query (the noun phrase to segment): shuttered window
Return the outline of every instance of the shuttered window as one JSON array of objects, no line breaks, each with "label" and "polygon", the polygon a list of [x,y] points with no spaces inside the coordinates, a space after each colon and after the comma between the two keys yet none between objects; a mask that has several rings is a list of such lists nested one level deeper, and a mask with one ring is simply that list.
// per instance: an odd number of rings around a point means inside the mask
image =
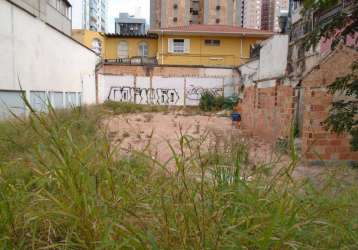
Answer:
[{"label": "shuttered window", "polygon": [[168,52],[171,53],[179,53],[177,54],[184,53],[190,53],[190,39],[174,39],[170,38],[169,40],[168,38]]},{"label": "shuttered window", "polygon": [[148,55],[148,44],[145,42],[141,42],[139,45],[139,56],[143,57],[147,57]]},{"label": "shuttered window", "polygon": [[117,50],[118,58],[127,58],[129,57],[128,48],[128,43],[125,41],[121,41],[118,46],[118,52]]}]

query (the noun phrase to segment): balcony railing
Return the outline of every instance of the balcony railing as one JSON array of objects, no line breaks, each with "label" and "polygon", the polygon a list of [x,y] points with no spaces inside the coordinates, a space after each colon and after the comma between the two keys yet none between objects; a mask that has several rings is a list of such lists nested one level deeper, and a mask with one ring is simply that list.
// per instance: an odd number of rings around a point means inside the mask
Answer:
[{"label": "balcony railing", "polygon": [[106,63],[121,64],[140,65],[157,65],[158,63],[157,58],[155,57],[134,57],[130,58],[126,58],[108,59],[104,59],[105,64]]}]

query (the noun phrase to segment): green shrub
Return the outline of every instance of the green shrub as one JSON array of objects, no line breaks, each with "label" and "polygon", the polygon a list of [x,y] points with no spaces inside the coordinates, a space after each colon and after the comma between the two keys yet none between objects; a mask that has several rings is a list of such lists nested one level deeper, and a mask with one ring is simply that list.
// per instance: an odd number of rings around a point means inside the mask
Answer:
[{"label": "green shrub", "polygon": [[236,96],[225,97],[220,95],[221,96],[215,96],[209,91],[205,91],[200,98],[199,107],[202,111],[216,111],[224,109],[231,110],[233,110],[237,104],[238,100],[238,97]]},{"label": "green shrub", "polygon": [[223,107],[224,109],[233,110],[234,110],[234,109],[238,103],[239,97],[237,95],[233,95],[229,97],[226,97],[224,102]]},{"label": "green shrub", "polygon": [[223,96],[216,96],[215,99],[215,106],[214,104],[215,110],[220,110],[224,108],[225,100],[226,98]]},{"label": "green shrub", "polygon": [[205,111],[213,111],[215,107],[215,97],[211,92],[207,91],[205,91],[201,96],[199,103],[199,106],[200,110]]}]

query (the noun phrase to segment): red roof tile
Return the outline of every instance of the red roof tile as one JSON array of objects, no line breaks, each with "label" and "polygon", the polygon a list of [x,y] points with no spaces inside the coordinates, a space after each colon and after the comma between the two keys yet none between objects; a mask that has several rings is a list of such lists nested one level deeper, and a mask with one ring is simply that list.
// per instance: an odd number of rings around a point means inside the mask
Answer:
[{"label": "red roof tile", "polygon": [[273,35],[273,33],[274,32],[255,29],[251,29],[234,26],[224,25],[209,25],[191,24],[193,25],[183,26],[171,27],[154,30],[152,31],[155,32],[159,31],[170,32],[177,32],[198,33],[207,33],[228,34],[252,34]]}]

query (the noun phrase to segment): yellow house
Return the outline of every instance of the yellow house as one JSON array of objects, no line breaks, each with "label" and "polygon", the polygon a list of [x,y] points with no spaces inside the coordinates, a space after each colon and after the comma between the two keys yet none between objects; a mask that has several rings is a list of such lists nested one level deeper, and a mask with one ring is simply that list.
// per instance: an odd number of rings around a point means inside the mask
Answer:
[{"label": "yellow house", "polygon": [[159,64],[192,65],[217,66],[237,66],[245,62],[249,59],[251,46],[272,36],[272,32],[222,25],[190,25],[186,26],[167,28],[150,31],[158,35],[158,48],[157,59]]},{"label": "yellow house", "polygon": [[72,37],[83,44],[87,47],[93,50],[98,54],[104,59],[110,60],[117,59],[123,59],[139,57],[156,57],[157,53],[157,48],[158,36],[155,34],[145,34],[141,35],[129,34],[125,35],[115,34],[106,34],[93,31],[89,30],[72,30]]},{"label": "yellow house", "polygon": [[[253,45],[272,36],[272,32],[222,25],[191,25],[179,27],[167,28],[156,30],[152,30],[150,33],[142,35],[128,34],[124,35],[120,34],[105,34],[87,30],[73,30],[73,37],[83,44],[101,55],[104,60],[115,60],[120,63],[133,63],[131,59],[144,58],[154,58],[157,63],[164,65],[188,65],[211,66],[234,67],[246,62],[250,56],[250,50]],[[148,61],[153,63],[153,59]],[[138,62],[143,63],[142,59]]]},{"label": "yellow house", "polygon": [[137,35],[128,35],[110,34],[106,34],[105,39],[105,48],[104,59],[111,59],[141,57],[156,57],[157,51],[157,44],[158,42],[157,35],[153,34]]},{"label": "yellow house", "polygon": [[99,54],[103,57],[104,57],[105,47],[105,34],[94,31],[81,29],[73,29],[72,32],[72,36],[73,38],[87,47],[93,50],[98,54]]}]

